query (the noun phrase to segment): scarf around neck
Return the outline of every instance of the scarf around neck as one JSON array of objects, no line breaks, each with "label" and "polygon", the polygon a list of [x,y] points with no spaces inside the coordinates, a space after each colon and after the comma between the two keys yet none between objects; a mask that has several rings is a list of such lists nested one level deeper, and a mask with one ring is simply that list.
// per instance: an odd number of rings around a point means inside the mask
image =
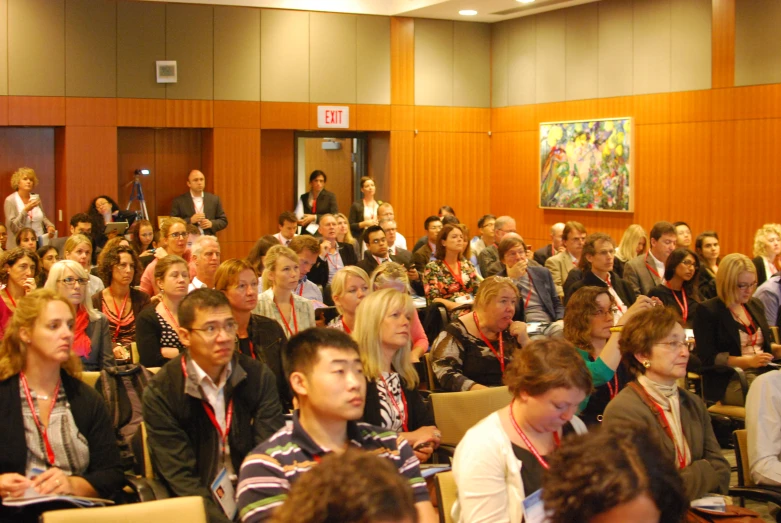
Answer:
[{"label": "scarf around neck", "polygon": [[637,380],[638,382],[654,401],[667,413],[669,413],[668,421],[675,440],[675,444],[678,448],[685,449],[686,461],[687,465],[691,463],[691,453],[687,442],[683,433],[680,406],[680,398],[678,384],[668,385],[664,385],[654,381],[644,375],[640,375]]},{"label": "scarf around neck", "polygon": [[88,358],[91,352],[91,341],[89,337],[86,333],[86,329],[89,324],[89,316],[84,306],[80,305],[77,310],[74,327],[74,333],[73,350],[81,357]]}]

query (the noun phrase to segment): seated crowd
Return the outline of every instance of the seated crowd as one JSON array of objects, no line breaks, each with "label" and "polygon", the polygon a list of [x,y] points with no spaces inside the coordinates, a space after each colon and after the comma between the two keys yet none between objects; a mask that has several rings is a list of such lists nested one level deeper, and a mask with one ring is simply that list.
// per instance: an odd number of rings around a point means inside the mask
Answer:
[{"label": "seated crowd", "polygon": [[[0,226],[0,414],[7,422],[0,444],[0,498],[55,494],[129,501],[123,489],[127,449],[122,443],[144,435],[154,474],[170,496],[201,496],[209,521],[277,522],[340,521],[438,521],[421,464],[447,461],[430,395],[476,391],[507,385],[507,404],[470,428],[451,454],[457,497],[451,513],[455,522],[518,522],[544,507],[550,521],[682,521],[691,501],[713,494],[728,495],[730,468],[720,448],[704,401],[745,407],[752,480],[781,486],[781,373],[773,370],[781,353],[772,328],[781,326],[781,224],[764,224],[755,235],[753,259],[737,252],[721,257],[718,233],[706,230],[695,237],[686,222],[653,223],[648,236],[639,224],[629,226],[619,242],[574,220],[550,227],[550,244],[532,252],[511,216],[481,216],[474,238],[448,205],[424,221],[425,234],[414,244],[399,234],[392,204],[375,199],[375,180],[361,178],[362,197],[343,215],[322,171],[314,171],[295,211],[280,213],[277,230],[259,239],[245,258],[223,259],[216,233],[229,225],[219,197],[205,191],[205,175],[194,169],[159,230],[102,195],[69,221],[69,237],[58,239],[33,190],[38,181],[33,169],[22,168],[12,178],[13,193],[5,202],[6,226]],[[81,372],[100,371],[102,381],[140,366],[150,369],[131,409],[140,416],[130,431],[106,410],[105,386],[85,386]],[[0,520],[33,521],[52,504],[0,508]],[[688,371],[703,372],[702,398],[684,386]]]}]

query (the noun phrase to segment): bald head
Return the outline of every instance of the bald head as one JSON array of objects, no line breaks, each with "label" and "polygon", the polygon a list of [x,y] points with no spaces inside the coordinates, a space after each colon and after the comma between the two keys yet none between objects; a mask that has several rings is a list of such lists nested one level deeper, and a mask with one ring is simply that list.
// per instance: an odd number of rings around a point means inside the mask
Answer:
[{"label": "bald head", "polygon": [[550,230],[551,241],[553,246],[554,251],[553,254],[559,251],[562,246],[562,236],[565,224],[560,222],[553,225]]},{"label": "bald head", "polygon": [[205,176],[201,171],[197,170],[193,170],[189,172],[187,184],[192,194],[196,196],[202,196],[203,192],[205,188]]},{"label": "bald head", "polygon": [[512,217],[508,216],[501,216],[496,219],[494,227],[495,240],[497,244],[503,239],[506,234],[516,232],[516,222]]}]

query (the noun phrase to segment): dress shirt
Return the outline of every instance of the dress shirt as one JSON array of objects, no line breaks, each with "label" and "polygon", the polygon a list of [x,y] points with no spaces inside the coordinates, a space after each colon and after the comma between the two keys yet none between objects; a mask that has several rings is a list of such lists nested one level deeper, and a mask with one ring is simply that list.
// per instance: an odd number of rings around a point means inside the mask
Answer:
[{"label": "dress shirt", "polygon": [[[232,370],[232,365],[230,361],[224,368],[218,379],[217,385],[206,372],[190,357],[188,367],[194,371],[194,380],[200,388],[204,398],[211,406],[213,410],[215,418],[223,434],[226,432],[226,410],[224,389]],[[235,479],[236,475],[231,462],[228,439],[226,437],[224,449],[223,463],[232,479]]]},{"label": "dress shirt", "polygon": [[662,283],[664,282],[665,264],[657,259],[655,257],[649,249],[648,253],[650,258],[653,262],[654,266],[662,281]]},{"label": "dress shirt", "polygon": [[188,286],[188,294],[193,291],[197,289],[204,288],[208,288],[208,286],[197,278],[197,276],[196,275]]},{"label": "dress shirt", "polygon": [[315,301],[319,303],[323,303],[323,298],[322,293],[316,284],[308,280],[305,275],[300,281],[294,292],[296,294],[311,301]]},{"label": "dress shirt", "polygon": [[572,262],[577,268],[579,261],[579,259],[575,257],[568,251],[567,251],[570,256]]},{"label": "dress shirt", "polygon": [[406,250],[407,250],[407,242],[405,237],[401,234],[397,232],[396,234],[396,238],[394,244],[391,248],[400,248]]},{"label": "dress shirt", "polygon": [[768,258],[764,256],[762,258],[765,269],[766,278],[770,278],[770,276],[774,275],[778,270],[774,264],[770,262]]},{"label": "dress shirt", "polygon": [[278,233],[273,236],[279,241],[281,245],[288,246],[292,240],[293,239],[288,239],[284,237],[281,233]]},{"label": "dress shirt", "polygon": [[[191,197],[193,201],[193,205],[196,214],[199,213],[204,213],[204,202],[203,193],[199,196],[195,196],[191,191],[190,193]],[[203,230],[199,225],[198,228],[202,235],[203,234]]]},{"label": "dress shirt", "polygon": [[758,484],[781,486],[781,371],[770,371],[756,377],[749,389],[745,404],[746,412],[746,427],[748,435],[748,457],[752,479]]}]

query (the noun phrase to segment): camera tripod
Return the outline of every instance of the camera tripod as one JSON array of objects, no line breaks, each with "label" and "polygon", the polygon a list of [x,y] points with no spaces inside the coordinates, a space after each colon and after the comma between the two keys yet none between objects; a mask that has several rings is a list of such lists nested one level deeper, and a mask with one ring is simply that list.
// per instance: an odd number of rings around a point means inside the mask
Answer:
[{"label": "camera tripod", "polygon": [[130,210],[133,201],[138,201],[140,208],[136,213],[141,218],[148,220],[149,217],[141,183],[139,174],[135,174],[134,180],[127,185],[132,185],[132,188],[126,210]]}]

